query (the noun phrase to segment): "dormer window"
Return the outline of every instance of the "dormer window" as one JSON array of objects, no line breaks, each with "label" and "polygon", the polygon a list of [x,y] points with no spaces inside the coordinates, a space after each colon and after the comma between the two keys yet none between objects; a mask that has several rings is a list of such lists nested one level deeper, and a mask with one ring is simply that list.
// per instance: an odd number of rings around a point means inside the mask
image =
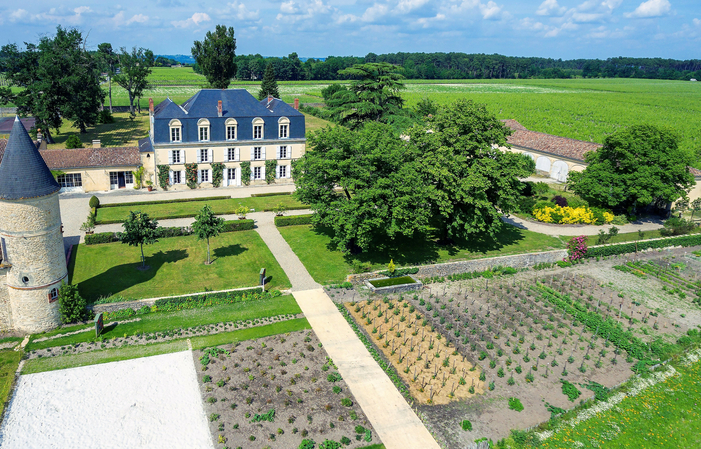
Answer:
[{"label": "dormer window", "polygon": [[236,140],[237,138],[237,122],[235,119],[231,118],[226,120],[226,140]]},{"label": "dormer window", "polygon": [[210,125],[209,121],[206,119],[200,119],[198,122],[198,131],[199,141],[209,141],[209,137]]},{"label": "dormer window", "polygon": [[253,120],[253,139],[262,139],[264,134],[264,122],[261,118],[257,118]]},{"label": "dormer window", "polygon": [[182,142],[182,125],[180,121],[176,119],[170,121],[169,125],[170,129],[170,142]]},{"label": "dormer window", "polygon": [[289,138],[289,119],[285,117],[281,117],[278,122],[279,126],[279,137],[280,139]]}]

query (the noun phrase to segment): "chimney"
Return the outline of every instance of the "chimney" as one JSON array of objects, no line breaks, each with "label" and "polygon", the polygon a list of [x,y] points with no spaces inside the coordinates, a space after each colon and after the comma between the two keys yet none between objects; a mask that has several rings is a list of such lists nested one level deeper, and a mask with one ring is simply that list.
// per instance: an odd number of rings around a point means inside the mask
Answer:
[{"label": "chimney", "polygon": [[267,101],[269,102],[267,103],[273,102],[271,101],[275,98],[271,95],[268,95]]},{"label": "chimney", "polygon": [[295,110],[299,110],[299,100],[300,99],[296,98],[294,100],[294,106],[293,106]]},{"label": "chimney", "polygon": [[152,116],[154,112],[154,103],[152,98],[149,98],[149,112]]},{"label": "chimney", "polygon": [[43,136],[40,128],[37,128],[37,141],[40,142],[43,140]]},{"label": "chimney", "polygon": [[223,112],[222,107],[222,102],[220,99],[218,102],[217,109],[218,113],[218,117],[222,117]]},{"label": "chimney", "polygon": [[92,143],[92,147],[95,149],[101,148],[101,142],[98,138],[98,140],[93,140]]}]

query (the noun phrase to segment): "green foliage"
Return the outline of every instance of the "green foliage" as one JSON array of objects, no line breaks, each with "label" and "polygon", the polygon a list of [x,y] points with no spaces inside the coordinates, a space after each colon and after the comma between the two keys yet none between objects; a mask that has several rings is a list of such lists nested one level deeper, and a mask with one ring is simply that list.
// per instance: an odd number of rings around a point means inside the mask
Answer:
[{"label": "green foliage", "polygon": [[249,185],[250,183],[251,171],[251,166],[250,161],[242,161],[240,162],[241,174],[241,180],[244,185]]},{"label": "green foliage", "polygon": [[212,169],[212,183],[214,188],[220,187],[223,180],[224,163],[219,162],[214,162],[210,164]]},{"label": "green foliage", "polygon": [[337,449],[341,448],[342,444],[335,441],[326,439],[323,443],[319,444],[319,449]]},{"label": "green foliage", "polygon": [[94,195],[90,197],[89,203],[89,207],[92,209],[96,209],[100,207],[100,203],[99,198]]},{"label": "green foliage", "polygon": [[144,172],[144,166],[140,166],[136,171],[132,172],[132,173],[134,177],[134,188],[139,190],[142,186],[142,180]]},{"label": "green foliage", "polygon": [[87,235],[85,237],[85,245],[91,245],[105,243],[110,243],[115,242],[120,240],[114,232],[105,232],[101,233]]},{"label": "green foliage", "polygon": [[185,166],[186,178],[186,182],[187,186],[191,189],[196,189],[198,181],[198,163],[186,163]]},{"label": "green foliage", "polygon": [[390,276],[392,276],[395,274],[396,270],[396,266],[393,261],[393,259],[391,259],[387,266],[387,270]]},{"label": "green foliage", "polygon": [[675,236],[689,234],[697,225],[690,219],[685,219],[676,217],[672,217],[665,221],[664,228],[659,231],[664,236]]},{"label": "green foliage", "polygon": [[258,95],[258,99],[261,100],[271,95],[274,98],[280,98],[277,83],[275,76],[275,69],[273,63],[269,62],[266,67],[263,79],[262,78],[261,87]]},{"label": "green foliage", "polygon": [[595,248],[589,248],[586,255],[587,258],[603,257],[608,256],[631,253],[648,249],[652,249],[663,248],[673,246],[681,246],[685,247],[701,245],[701,234],[691,235],[664,239],[643,241],[611,245]]},{"label": "green foliage", "polygon": [[162,189],[167,190],[170,184],[169,177],[170,165],[158,165],[157,168],[158,184]]},{"label": "green foliage", "polygon": [[468,420],[464,420],[461,422],[461,426],[464,431],[471,431],[472,429],[472,423]]},{"label": "green foliage", "polygon": [[126,203],[111,203],[102,205],[101,208],[126,207],[132,207],[138,205],[154,205],[161,204],[184,203],[189,203],[207,201],[213,201],[225,199],[230,199],[230,196],[206,196],[208,197],[186,198],[175,198],[167,200],[151,201],[132,202]]},{"label": "green foliage", "polygon": [[255,414],[252,420],[250,421],[251,423],[265,421],[272,422],[270,423],[274,422],[275,416],[275,409],[270,409],[269,411],[264,414],[260,415],[259,414]]},{"label": "green foliage", "polygon": [[130,112],[134,115],[134,100],[141,97],[144,91],[148,86],[148,77],[154,64],[154,56],[152,51],[148,49],[133,47],[130,53],[125,47],[121,47],[119,57],[118,55],[120,73],[114,76],[113,80],[126,91],[129,97]]},{"label": "green foliage", "polygon": [[694,184],[694,178],[687,168],[694,162],[692,152],[680,149],[678,145],[679,137],[671,130],[650,125],[636,125],[618,131],[606,138],[604,146],[595,152],[589,152],[584,157],[588,165],[583,172],[571,172],[567,183],[573,191],[591,203],[603,207],[615,208],[622,210],[644,207],[656,201],[673,202],[682,197]]},{"label": "green foliage", "polygon": [[275,182],[277,162],[276,160],[265,160],[265,180],[268,185]]},{"label": "green foliage", "polygon": [[97,124],[110,124],[115,123],[115,120],[112,114],[108,109],[103,109],[105,110],[100,111],[98,115],[98,119]]},{"label": "green foliage", "polygon": [[570,402],[574,402],[582,393],[577,389],[575,385],[563,379],[560,379],[561,384],[562,388],[562,393],[567,396]]},{"label": "green foliage", "polygon": [[79,136],[76,134],[72,134],[66,139],[65,144],[67,149],[70,149],[83,148],[83,144],[82,143]]},{"label": "green foliage", "polygon": [[95,216],[96,214],[91,210],[88,215],[85,222],[80,226],[80,230],[81,230],[87,233],[93,231],[96,225],[96,220]]},{"label": "green foliage", "polygon": [[590,390],[595,393],[595,398],[600,401],[606,401],[610,393],[610,389],[602,385],[591,380],[587,380],[587,384],[580,384],[581,386]]},{"label": "green foliage", "polygon": [[221,25],[216,25],[214,32],[208,31],[203,42],[195,41],[191,50],[192,55],[204,75],[211,86],[216,89],[227,89],[231,80],[235,75],[237,70],[237,65],[235,61],[236,40],[234,36],[234,28]]},{"label": "green foliage", "polygon": [[275,224],[277,227],[281,227],[299,225],[307,225],[312,223],[312,214],[303,214],[305,215],[283,216],[276,216],[274,219]]},{"label": "green foliage", "polygon": [[391,272],[389,270],[385,271],[380,271],[379,274],[390,277],[401,277],[409,275],[419,273],[419,268],[398,268],[394,267],[396,268]]},{"label": "green foliage", "polygon": [[550,420],[551,419],[552,420],[556,418],[556,417],[565,413],[566,413],[566,410],[552,405],[547,402],[545,404],[546,408],[551,414]]},{"label": "green foliage", "polygon": [[299,449],[314,449],[316,445],[316,444],[313,440],[309,439],[303,439],[298,448]]},{"label": "green foliage", "polygon": [[82,321],[88,318],[90,313],[86,308],[87,302],[81,296],[76,285],[63,284],[59,290],[58,298],[59,302],[59,311],[62,323],[67,324]]},{"label": "green foliage", "polygon": [[145,259],[143,249],[143,244],[152,244],[158,241],[156,235],[156,229],[158,226],[158,222],[152,219],[146,214],[139,211],[130,211],[130,215],[122,225],[125,232],[119,233],[118,237],[121,242],[130,246],[139,246],[141,250],[141,255],[142,267],[145,267]]},{"label": "green foliage", "polygon": [[611,239],[617,235],[618,235],[619,229],[614,226],[613,226],[607,231],[609,232],[605,232],[603,229],[599,231],[597,242],[598,245],[607,244]]},{"label": "green foliage", "polygon": [[207,264],[211,264],[210,257],[210,238],[215,237],[221,232],[223,231],[224,223],[224,219],[220,217],[216,217],[209,206],[205,205],[201,210],[199,214],[195,217],[195,221],[192,225],[193,233],[197,236],[199,240],[207,240]]},{"label": "green foliage", "polygon": [[221,232],[232,232],[239,231],[250,230],[254,229],[255,221],[251,219],[245,219],[243,220],[237,220],[225,221],[222,228]]},{"label": "green foliage", "polygon": [[517,398],[512,397],[508,399],[508,405],[509,409],[519,412],[523,411],[524,408],[521,402],[518,398]]}]

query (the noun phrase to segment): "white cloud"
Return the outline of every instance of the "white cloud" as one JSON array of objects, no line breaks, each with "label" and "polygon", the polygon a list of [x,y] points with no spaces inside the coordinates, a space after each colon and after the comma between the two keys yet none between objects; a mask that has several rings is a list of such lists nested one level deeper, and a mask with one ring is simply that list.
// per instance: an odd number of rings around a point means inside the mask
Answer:
[{"label": "white cloud", "polygon": [[598,39],[621,39],[627,37],[635,28],[629,27],[625,27],[622,29],[615,29],[611,30],[604,26],[600,26],[591,30],[586,36],[587,38]]},{"label": "white cloud", "polygon": [[395,10],[400,13],[407,13],[421,7],[426,4],[430,0],[399,0]]},{"label": "white cloud", "polygon": [[18,9],[10,13],[10,20],[13,22],[22,21],[26,20],[29,16],[29,12],[23,9]]},{"label": "white cloud", "polygon": [[571,22],[566,22],[559,27],[553,28],[546,32],[544,36],[548,38],[553,37],[557,37],[561,32],[566,31],[573,31],[578,29],[580,27],[576,24]]},{"label": "white cloud", "polygon": [[668,14],[671,10],[671,5],[669,0],[649,0],[642,3],[632,12],[624,14],[626,18],[650,18],[659,17]]},{"label": "white cloud", "polygon": [[564,14],[568,10],[564,7],[561,7],[556,0],[545,0],[539,7],[535,14],[545,16],[560,16]]},{"label": "white cloud", "polygon": [[479,5],[479,8],[482,14],[484,20],[489,20],[498,18],[502,8],[500,7],[494,2],[490,0],[486,5],[482,4]]},{"label": "white cloud", "polygon": [[294,1],[292,0],[291,0],[287,2],[283,2],[280,7],[281,14],[282,13],[287,14],[292,14],[296,13],[298,9],[297,8]]},{"label": "white cloud", "polygon": [[701,20],[697,18],[694,18],[693,21],[694,25],[697,26],[701,26]]},{"label": "white cloud", "polygon": [[361,20],[365,22],[373,22],[381,18],[386,15],[389,10],[388,5],[375,3],[371,7],[367,8],[361,17]]},{"label": "white cloud", "polygon": [[[259,10],[249,10],[245,4],[238,1],[233,1],[235,2],[228,3],[226,9],[221,13],[226,14],[232,14],[236,19],[241,20],[255,20],[259,19],[260,15]],[[294,5],[294,1],[290,1],[291,4]]]},{"label": "white cloud", "polygon": [[172,25],[177,28],[188,28],[193,25],[198,26],[202,23],[212,21],[209,15],[205,13],[194,13],[191,17],[185,20],[177,21],[171,21]]},{"label": "white cloud", "polygon": [[[301,27],[314,26],[315,16],[329,14],[333,10],[328,4],[324,4],[322,0],[303,0],[298,4],[291,1],[281,4],[280,13],[276,15],[276,20],[289,24],[293,23],[302,22]],[[328,18],[318,19],[326,23]],[[276,28],[273,28],[275,32],[280,31]]]},{"label": "white cloud", "polygon": [[145,15],[141,14],[136,14],[126,21],[126,25],[129,25],[133,23],[144,23],[148,21],[149,17]]}]

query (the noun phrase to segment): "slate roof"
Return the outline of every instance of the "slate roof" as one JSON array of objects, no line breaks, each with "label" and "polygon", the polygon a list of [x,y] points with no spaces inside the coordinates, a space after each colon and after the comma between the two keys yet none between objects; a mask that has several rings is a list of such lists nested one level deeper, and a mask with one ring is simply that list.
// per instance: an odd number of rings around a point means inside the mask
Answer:
[{"label": "slate roof", "polygon": [[153,152],[154,150],[151,141],[150,137],[149,137],[138,140],[138,147],[140,152]]},{"label": "slate roof", "polygon": [[300,112],[276,98],[267,108],[267,98],[259,102],[246,89],[202,89],[180,106],[169,99],[165,100],[154,107],[154,116],[158,118],[200,118],[204,117],[209,118],[218,117],[217,102],[222,100],[222,117],[302,116]]},{"label": "slate roof", "polygon": [[0,199],[13,200],[42,197],[57,192],[60,188],[20,120],[16,118],[8,139],[0,166]]},{"label": "slate roof", "polygon": [[[0,119],[0,134],[9,134],[13,126],[14,122],[14,117],[4,117]],[[27,118],[21,118],[20,120],[24,126],[27,131],[28,131],[35,126],[35,118],[31,117]]]},{"label": "slate roof", "polygon": [[584,155],[590,151],[595,151],[603,146],[601,144],[573,139],[528,130],[516,120],[504,120],[505,125],[515,131],[507,138],[507,142],[512,145],[525,149],[530,149],[584,162]]},{"label": "slate roof", "polygon": [[[62,149],[40,150],[39,152],[43,160],[50,169],[55,170],[85,168],[116,167],[127,166],[132,167],[141,165],[141,161],[138,147],[115,147],[113,148],[102,148]],[[3,160],[4,150],[7,140],[0,140],[0,162]]]}]

